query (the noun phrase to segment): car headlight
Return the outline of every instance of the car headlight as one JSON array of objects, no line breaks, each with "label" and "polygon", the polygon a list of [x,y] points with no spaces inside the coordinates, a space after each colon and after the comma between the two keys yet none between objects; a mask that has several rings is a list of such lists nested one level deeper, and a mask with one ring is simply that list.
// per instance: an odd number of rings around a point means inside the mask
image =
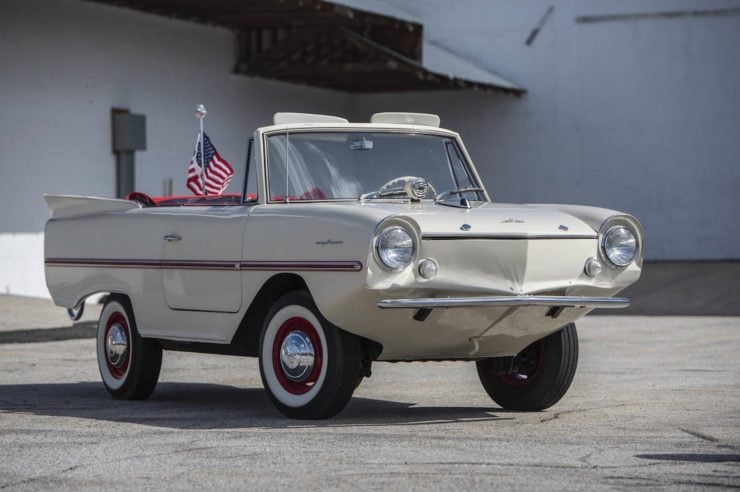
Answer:
[{"label": "car headlight", "polygon": [[603,252],[606,258],[614,265],[620,267],[624,267],[628,265],[635,259],[638,248],[638,244],[636,236],[631,230],[624,226],[612,226],[604,234],[602,241]]},{"label": "car headlight", "polygon": [[401,227],[390,227],[383,230],[376,239],[376,249],[378,257],[384,266],[392,271],[400,271],[409,265],[413,260],[415,252],[415,243],[413,237],[408,231]]}]

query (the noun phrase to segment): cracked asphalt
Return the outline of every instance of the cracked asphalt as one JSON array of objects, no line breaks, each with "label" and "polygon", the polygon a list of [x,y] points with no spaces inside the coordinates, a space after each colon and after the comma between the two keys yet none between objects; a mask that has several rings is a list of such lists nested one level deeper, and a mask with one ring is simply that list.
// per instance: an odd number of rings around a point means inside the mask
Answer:
[{"label": "cracked asphalt", "polygon": [[580,321],[581,358],[575,382],[562,401],[550,410],[537,413],[506,412],[496,406],[483,391],[472,363],[435,363],[375,364],[373,377],[362,382],[348,408],[335,419],[319,422],[288,421],[272,408],[261,386],[257,363],[254,359],[166,352],[160,383],[152,398],[143,402],[111,401],[99,381],[90,326],[95,306],[77,327],[64,320],[63,310],[34,301],[0,297],[3,319],[0,323],[0,490],[73,489],[359,489],[448,490],[452,489],[585,490],[644,488],[698,489],[740,488],[740,317],[669,317],[593,316]]}]

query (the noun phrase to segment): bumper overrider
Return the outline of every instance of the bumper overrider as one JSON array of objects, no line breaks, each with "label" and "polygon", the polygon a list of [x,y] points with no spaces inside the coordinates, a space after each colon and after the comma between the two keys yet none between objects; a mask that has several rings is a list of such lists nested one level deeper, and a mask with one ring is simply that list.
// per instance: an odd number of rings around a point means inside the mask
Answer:
[{"label": "bumper overrider", "polygon": [[382,309],[423,309],[446,308],[493,307],[535,306],[590,308],[605,308],[612,309],[629,307],[630,301],[626,298],[567,296],[534,296],[524,295],[522,296],[492,296],[470,297],[425,298],[409,299],[389,299],[378,301],[377,306]]}]

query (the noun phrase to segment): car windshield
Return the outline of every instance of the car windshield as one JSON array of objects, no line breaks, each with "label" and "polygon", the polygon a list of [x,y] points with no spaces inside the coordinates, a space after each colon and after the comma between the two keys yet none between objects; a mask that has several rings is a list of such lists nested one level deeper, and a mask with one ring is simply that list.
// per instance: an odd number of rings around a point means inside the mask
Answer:
[{"label": "car windshield", "polygon": [[[317,200],[375,198],[382,197],[405,198],[398,193],[378,193],[384,186],[400,178],[412,177],[423,178],[437,194],[479,186],[472,174],[454,139],[443,136],[417,133],[351,131],[347,132],[298,132],[277,134],[267,137],[267,157],[268,183],[271,201],[298,200]],[[457,194],[474,201],[483,199],[481,191],[461,192]]]}]

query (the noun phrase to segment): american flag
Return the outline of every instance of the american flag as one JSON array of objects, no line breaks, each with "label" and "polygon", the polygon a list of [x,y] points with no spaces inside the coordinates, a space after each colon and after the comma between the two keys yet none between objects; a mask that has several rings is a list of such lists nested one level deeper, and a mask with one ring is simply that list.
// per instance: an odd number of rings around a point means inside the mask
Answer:
[{"label": "american flag", "polygon": [[[205,154],[205,169],[203,176],[205,183],[205,194],[211,194],[220,195],[227,187],[233,177],[234,171],[230,164],[218,154],[207,135],[204,132],[203,150]],[[201,134],[199,134],[194,154],[189,165],[186,185],[195,195],[204,195],[201,179],[201,153],[200,138]]]}]

